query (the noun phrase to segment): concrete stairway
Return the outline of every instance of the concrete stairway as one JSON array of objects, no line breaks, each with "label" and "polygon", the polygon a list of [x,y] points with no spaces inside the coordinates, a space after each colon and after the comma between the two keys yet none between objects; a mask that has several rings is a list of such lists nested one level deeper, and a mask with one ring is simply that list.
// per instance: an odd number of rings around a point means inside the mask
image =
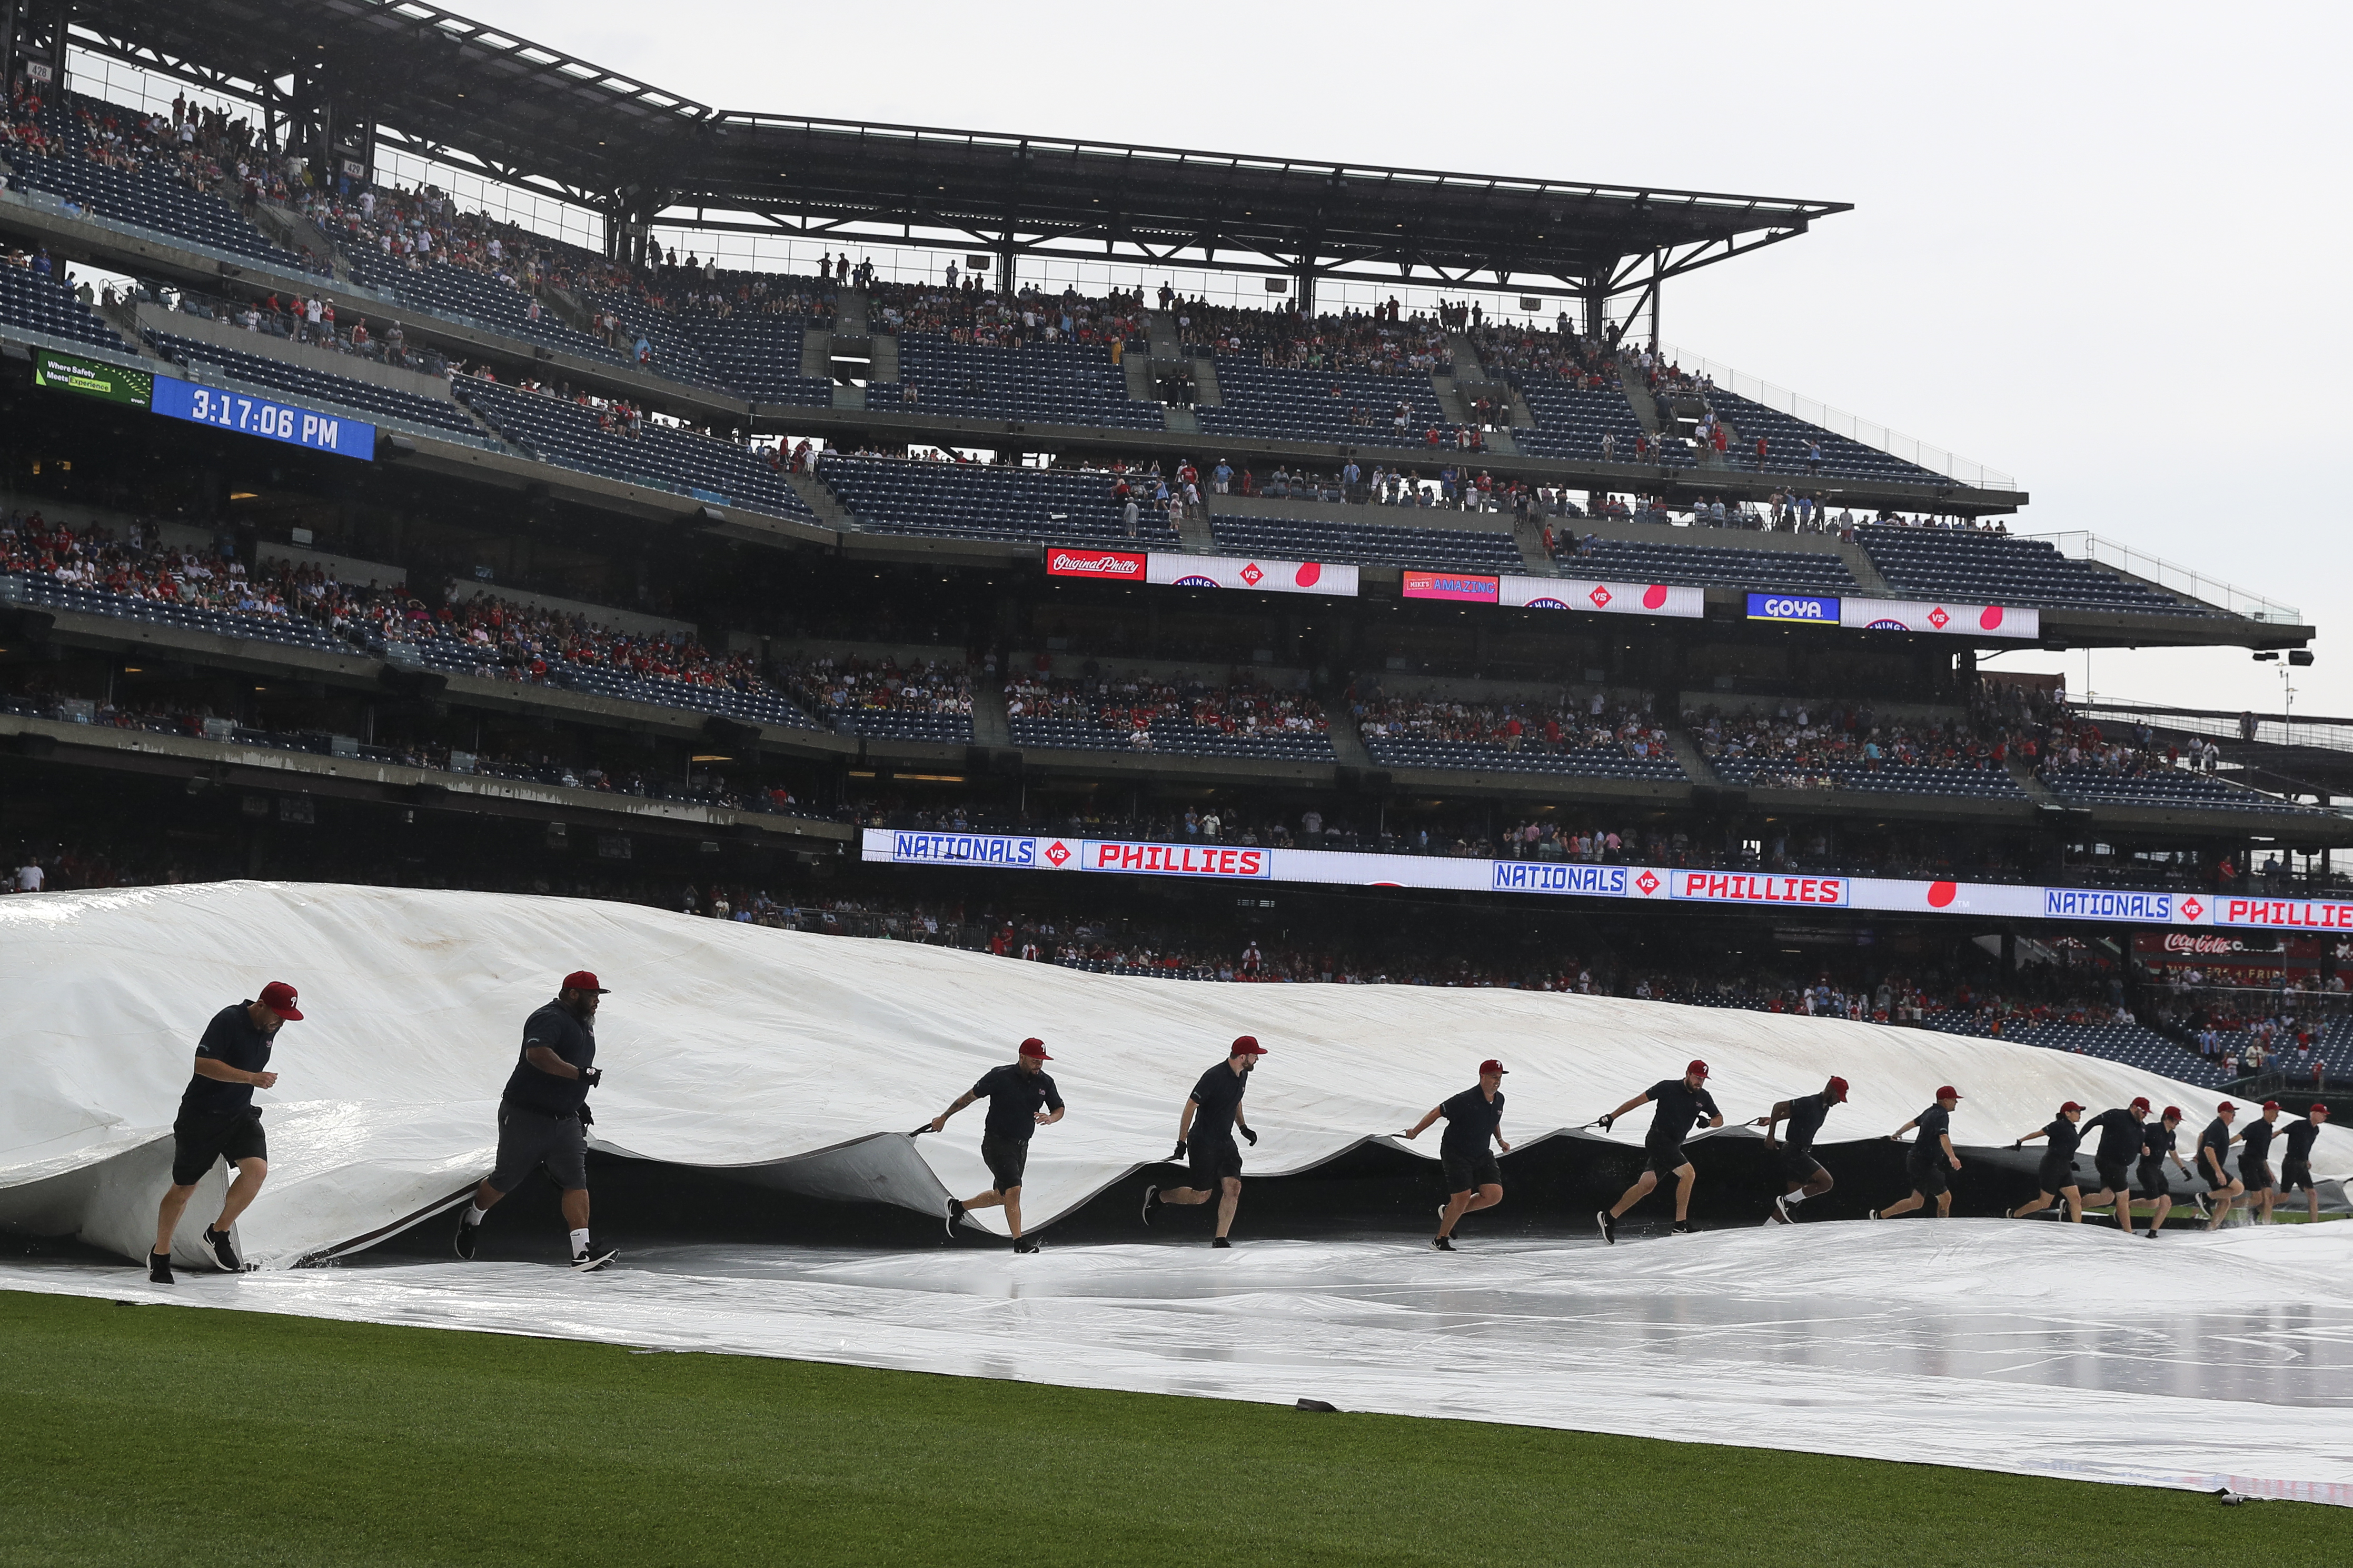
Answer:
[{"label": "concrete stairway", "polygon": [[1174,319],[1168,310],[1153,310],[1145,312],[1149,357],[1155,360],[1179,360],[1184,356]]},{"label": "concrete stairway", "polygon": [[788,472],[786,477],[789,485],[816,515],[820,523],[839,531],[854,531],[861,527],[854,515],[838,500],[821,481],[812,475]]},{"label": "concrete stairway", "polygon": [[974,671],[972,724],[974,744],[986,747],[1008,748],[1012,743],[1002,683],[989,679],[976,668]]},{"label": "concrete stairway", "polygon": [[1208,356],[1199,356],[1190,361],[1195,406],[1221,406],[1222,398],[1214,359]]},{"label": "concrete stairway", "polygon": [[862,290],[852,289],[840,289],[836,295],[835,335],[864,338],[870,331],[867,297]]},{"label": "concrete stairway", "polygon": [[895,384],[902,380],[898,337],[894,334],[877,333],[870,336],[871,381]]},{"label": "concrete stairway", "polygon": [[1621,362],[1620,366],[1621,387],[1640,424],[1647,434],[1655,438],[1661,433],[1663,424],[1662,415],[1639,367],[1630,359]]},{"label": "concrete stairway", "polygon": [[1218,553],[1213,530],[1207,514],[1208,501],[1205,499],[1202,517],[1189,518],[1180,523],[1178,531],[1179,542],[1185,552],[1197,554],[1211,554]]},{"label": "concrete stairway", "polygon": [[1368,769],[1375,766],[1363,742],[1353,718],[1345,711],[1345,683],[1336,681],[1329,687],[1317,689],[1316,696],[1324,708],[1329,721],[1326,735],[1340,765]]},{"label": "concrete stairway", "polygon": [[1713,770],[1689,733],[1680,723],[1680,715],[1672,715],[1666,728],[1667,741],[1672,755],[1694,784],[1721,786],[1722,782]]},{"label": "concrete stairway", "polygon": [[812,326],[805,331],[799,374],[804,377],[831,380],[832,336],[830,330]]},{"label": "concrete stairway", "polygon": [[1514,521],[1513,530],[1515,542],[1518,545],[1528,574],[1539,576],[1559,576],[1556,567],[1544,549],[1542,531],[1544,524],[1540,518],[1531,518]]}]

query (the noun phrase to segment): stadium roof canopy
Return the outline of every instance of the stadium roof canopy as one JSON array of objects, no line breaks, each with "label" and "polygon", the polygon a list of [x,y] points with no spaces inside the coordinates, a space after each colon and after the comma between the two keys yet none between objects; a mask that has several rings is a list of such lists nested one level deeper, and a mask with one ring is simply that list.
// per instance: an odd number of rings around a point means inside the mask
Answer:
[{"label": "stadium roof canopy", "polygon": [[1324,276],[1580,298],[1597,321],[1607,300],[1635,296],[1618,316],[1641,309],[1662,280],[1792,237],[1849,204],[1466,174],[722,110],[412,0],[76,0],[74,44],[264,104],[275,123],[299,121],[325,102],[373,123],[378,142],[605,212],[609,249],[618,253],[633,226],[659,223],[833,240],[858,246],[913,245],[1293,276],[1306,287]]}]

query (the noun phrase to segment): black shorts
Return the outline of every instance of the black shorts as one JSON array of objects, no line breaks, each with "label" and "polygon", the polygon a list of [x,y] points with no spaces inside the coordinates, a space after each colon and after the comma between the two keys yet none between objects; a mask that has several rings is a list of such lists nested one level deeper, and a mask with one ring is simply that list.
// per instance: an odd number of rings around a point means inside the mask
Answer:
[{"label": "black shorts", "polygon": [[1195,1140],[1189,1145],[1188,1163],[1193,1186],[1198,1189],[1218,1191],[1222,1178],[1240,1176],[1243,1159],[1232,1138],[1214,1141]]},{"label": "black shorts", "polygon": [[2169,1183],[2165,1163],[2162,1159],[2143,1159],[2137,1165],[2138,1184],[2142,1196],[2153,1199],[2169,1198]]},{"label": "black shorts", "polygon": [[1500,1163],[1491,1151],[1482,1151],[1474,1154],[1441,1154],[1441,1166],[1445,1191],[1450,1194],[1470,1191],[1481,1185],[1501,1185]]},{"label": "black shorts", "polygon": [[2301,1189],[2316,1192],[2317,1188],[2308,1161],[2292,1159],[2283,1163],[2280,1187],[2283,1193]]},{"label": "black shorts", "polygon": [[208,1173],[216,1161],[225,1159],[232,1165],[240,1165],[248,1160],[268,1161],[267,1143],[259,1110],[248,1108],[226,1113],[182,1112],[173,1124],[174,1148],[172,1184],[176,1186],[194,1186]]},{"label": "black shorts", "polygon": [[2064,1188],[2079,1185],[2072,1157],[2051,1153],[2043,1156],[2038,1170],[2039,1191],[2055,1195]]},{"label": "black shorts", "polygon": [[1644,1152],[1644,1168],[1662,1179],[1672,1177],[1680,1168],[1690,1163],[1682,1145],[1678,1143],[1671,1146],[1646,1145]]},{"label": "black shorts", "polygon": [[1926,1156],[1914,1155],[1906,1160],[1906,1173],[1914,1190],[1927,1197],[1934,1197],[1946,1194],[1949,1189],[1948,1175],[1950,1170],[1940,1146]]},{"label": "black shorts", "polygon": [[1810,1181],[1816,1173],[1823,1172],[1823,1167],[1809,1150],[1800,1150],[1785,1146],[1779,1150],[1778,1155],[1781,1175],[1788,1182],[1805,1183]]},{"label": "black shorts", "polygon": [[2274,1176],[2268,1161],[2246,1158],[2242,1153],[2240,1163],[2240,1177],[2246,1192],[2252,1194],[2271,1189],[2274,1186]]},{"label": "black shorts", "polygon": [[2126,1165],[2120,1162],[2113,1162],[2094,1157],[2095,1169],[2102,1190],[2113,1193],[2125,1193],[2130,1189]]},{"label": "black shorts", "polygon": [[1001,1194],[1022,1186],[1029,1144],[1029,1139],[1011,1139],[985,1135],[981,1143],[981,1154],[990,1174],[992,1189]]},{"label": "black shorts", "polygon": [[586,1190],[584,1127],[576,1116],[551,1114],[501,1102],[498,1117],[500,1131],[494,1168],[488,1179],[491,1186],[502,1194],[513,1191],[535,1168],[543,1168],[564,1192]]}]

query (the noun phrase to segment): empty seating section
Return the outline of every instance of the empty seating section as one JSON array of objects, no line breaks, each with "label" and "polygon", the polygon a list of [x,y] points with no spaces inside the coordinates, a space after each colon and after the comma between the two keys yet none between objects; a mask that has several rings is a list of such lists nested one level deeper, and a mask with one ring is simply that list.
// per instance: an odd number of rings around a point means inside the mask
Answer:
[{"label": "empty seating section", "polygon": [[603,427],[597,408],[472,377],[460,377],[452,384],[456,395],[501,432],[544,461],[631,483],[682,491],[713,501],[813,522],[815,517],[765,453],[646,421],[637,437]]},{"label": "empty seating section", "polygon": [[0,264],[0,323],[127,354],[129,351],[121,337],[90,308],[82,304],[58,277],[39,275],[26,268]]},{"label": "empty seating section", "polygon": [[1497,531],[1257,517],[1223,516],[1212,518],[1213,535],[1220,553],[1509,574],[1525,572],[1525,560],[1513,535]]},{"label": "empty seating section", "polygon": [[1989,763],[1982,767],[1962,764],[1861,765],[1849,763],[1793,763],[1769,756],[1745,755],[1711,760],[1712,768],[1725,784],[1744,788],[1807,787],[1800,780],[1810,781],[1813,788],[1831,784],[1840,789],[1887,795],[1940,796],[2015,801],[2025,798],[2024,793],[2004,767]]},{"label": "empty seating section", "polygon": [[1571,574],[1604,580],[1739,587],[1753,590],[1846,595],[1859,592],[1859,585],[1842,559],[1831,553],[1708,546],[1664,542],[1588,539],[1578,552],[1560,557],[1561,568]]},{"label": "empty seating section", "polygon": [[[460,405],[447,400],[329,374],[264,353],[246,353],[206,341],[152,331],[146,337],[157,351],[180,365],[212,365],[229,378],[284,393],[290,397],[335,405],[418,426],[460,434],[479,441],[485,434]],[[255,335],[258,344],[273,341]]]},{"label": "empty seating section", "polygon": [[[1637,439],[1648,437],[1621,388],[1575,388],[1557,379],[1530,375],[1512,378],[1538,424],[1534,427],[1514,427],[1513,440],[1519,452],[1534,457],[1596,460],[1604,458],[1603,437],[1613,437],[1609,460],[1635,462]],[[1691,466],[1694,460],[1685,440],[1670,437],[1653,461],[1672,466]]]},{"label": "empty seating section", "polygon": [[[1314,371],[1268,367],[1244,357],[1219,354],[1214,360],[1220,397],[1219,406],[1196,406],[1195,416],[1201,431],[1210,435],[1427,449],[1427,434],[1433,426],[1441,434],[1443,453],[1453,454],[1453,426],[1440,407],[1434,385],[1427,374],[1377,374],[1349,370]],[[1409,409],[1403,428],[1395,424],[1400,404]]]},{"label": "empty seating section", "polygon": [[87,216],[135,226],[269,266],[278,271],[299,276],[324,274],[325,267],[309,254],[290,251],[269,241],[229,202],[190,185],[175,174],[151,168],[132,172],[73,154],[46,159],[20,149],[10,149],[0,161],[14,164],[17,184],[50,193],[82,206]]},{"label": "empty seating section", "polygon": [[752,403],[822,407],[831,406],[834,384],[829,378],[802,375],[806,318],[739,313],[724,320],[713,316],[689,314],[678,318],[674,325],[723,385]]},{"label": "empty seating section", "polygon": [[631,295],[616,289],[586,294],[582,301],[596,315],[609,313],[619,321],[626,357],[635,360],[634,345],[641,337],[649,345],[650,371],[670,380],[726,390],[728,384],[705,355],[699,342],[680,317],[656,308]]},{"label": "empty seating section", "polygon": [[[1736,437],[1726,454],[1734,468],[1776,474],[1808,476],[1810,447],[1819,446],[1822,454],[1820,472],[1824,476],[1915,484],[1946,484],[1946,476],[1736,395],[1712,386],[1704,394],[1708,404]],[[1760,436],[1767,441],[1767,458],[1760,467],[1755,456],[1755,443]]]},{"label": "empty seating section", "polygon": [[[2010,1042],[2089,1055],[2205,1088],[2219,1088],[2232,1077],[2212,1063],[2165,1036],[2137,1023],[2106,1024],[2034,1023],[2014,1018],[2004,1021],[1999,1037]],[[1982,1037],[1993,1036],[1991,1024],[1976,1014],[1932,1012],[1924,1018],[1926,1026],[1940,1032]]]},{"label": "empty seating section", "polygon": [[934,535],[1006,542],[1063,542],[1142,548],[1173,549],[1176,538],[1158,513],[1144,512],[1134,542],[1125,535],[1122,511],[1113,500],[1113,477],[1105,473],[1079,470],[1039,469],[828,456],[819,462],[818,475],[832,494],[871,531]]},{"label": "empty seating section", "polygon": [[1113,365],[1107,346],[1062,342],[1030,343],[1016,349],[955,343],[941,333],[910,332],[898,336],[900,381],[871,383],[867,389],[867,407],[957,417],[1141,430],[1165,429],[1165,411],[1160,404],[1130,399],[1124,373]]},{"label": "empty seating section", "polygon": [[601,341],[569,327],[543,306],[536,320],[532,317],[532,300],[514,285],[468,266],[437,261],[412,267],[356,244],[344,248],[353,273],[363,284],[407,306],[437,314],[473,320],[505,333],[584,358],[617,364],[628,362]]},{"label": "empty seating section", "polygon": [[1909,595],[2007,604],[2063,605],[2149,615],[2200,616],[2220,613],[2064,556],[2047,542],[1960,531],[1881,525],[1860,528],[1857,539],[1893,590]]},{"label": "empty seating section", "polygon": [[2049,769],[2042,777],[2053,793],[2080,803],[2171,810],[2226,810],[2275,813],[2307,813],[2313,809],[2180,768],[2160,765],[2137,773],[2121,773],[2086,765]]}]

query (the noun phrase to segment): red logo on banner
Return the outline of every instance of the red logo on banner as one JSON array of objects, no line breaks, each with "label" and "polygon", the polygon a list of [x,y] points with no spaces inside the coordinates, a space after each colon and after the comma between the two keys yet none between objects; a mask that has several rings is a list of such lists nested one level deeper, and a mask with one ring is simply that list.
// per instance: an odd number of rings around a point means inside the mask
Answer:
[{"label": "red logo on banner", "polygon": [[1650,870],[1646,869],[1636,880],[1636,885],[1646,897],[1654,893],[1661,884],[1659,879]]},{"label": "red logo on banner", "polygon": [[2203,912],[2203,905],[2193,897],[2183,900],[2179,907],[2183,914],[2193,921],[2200,918]]},{"label": "red logo on banner", "polygon": [[1645,590],[1642,599],[1642,603],[1645,608],[1654,610],[1661,608],[1666,604],[1669,595],[1667,587],[1662,584],[1651,584]]},{"label": "red logo on banner", "polygon": [[1238,574],[1243,581],[1252,586],[1256,586],[1263,578],[1264,574],[1256,563],[1252,562],[1245,566]]},{"label": "red logo on banner", "polygon": [[1144,552],[1055,549],[1049,552],[1046,567],[1050,574],[1135,580],[1142,580],[1146,574],[1147,558]]},{"label": "red logo on banner", "polygon": [[2002,606],[1996,605],[1987,606],[1980,612],[1979,622],[1981,628],[1990,631],[2000,627],[2004,618],[2004,611]]},{"label": "red logo on banner", "polygon": [[1942,909],[1950,905],[1957,896],[1957,889],[1955,881],[1940,880],[1932,883],[1926,894],[1926,901],[1933,908]]},{"label": "red logo on banner", "polygon": [[1297,569],[1294,575],[1294,583],[1301,587],[1312,587],[1320,580],[1323,569],[1320,563],[1303,563]]},{"label": "red logo on banner", "polygon": [[1066,863],[1072,854],[1061,841],[1056,840],[1045,853],[1045,858],[1059,868]]},{"label": "red logo on banner", "polygon": [[1944,607],[1939,605],[1932,609],[1926,619],[1938,630],[1944,629],[1951,618]]},{"label": "red logo on banner", "polygon": [[1588,596],[1598,608],[1605,608],[1611,601],[1613,596],[1604,584],[1597,584]]}]

